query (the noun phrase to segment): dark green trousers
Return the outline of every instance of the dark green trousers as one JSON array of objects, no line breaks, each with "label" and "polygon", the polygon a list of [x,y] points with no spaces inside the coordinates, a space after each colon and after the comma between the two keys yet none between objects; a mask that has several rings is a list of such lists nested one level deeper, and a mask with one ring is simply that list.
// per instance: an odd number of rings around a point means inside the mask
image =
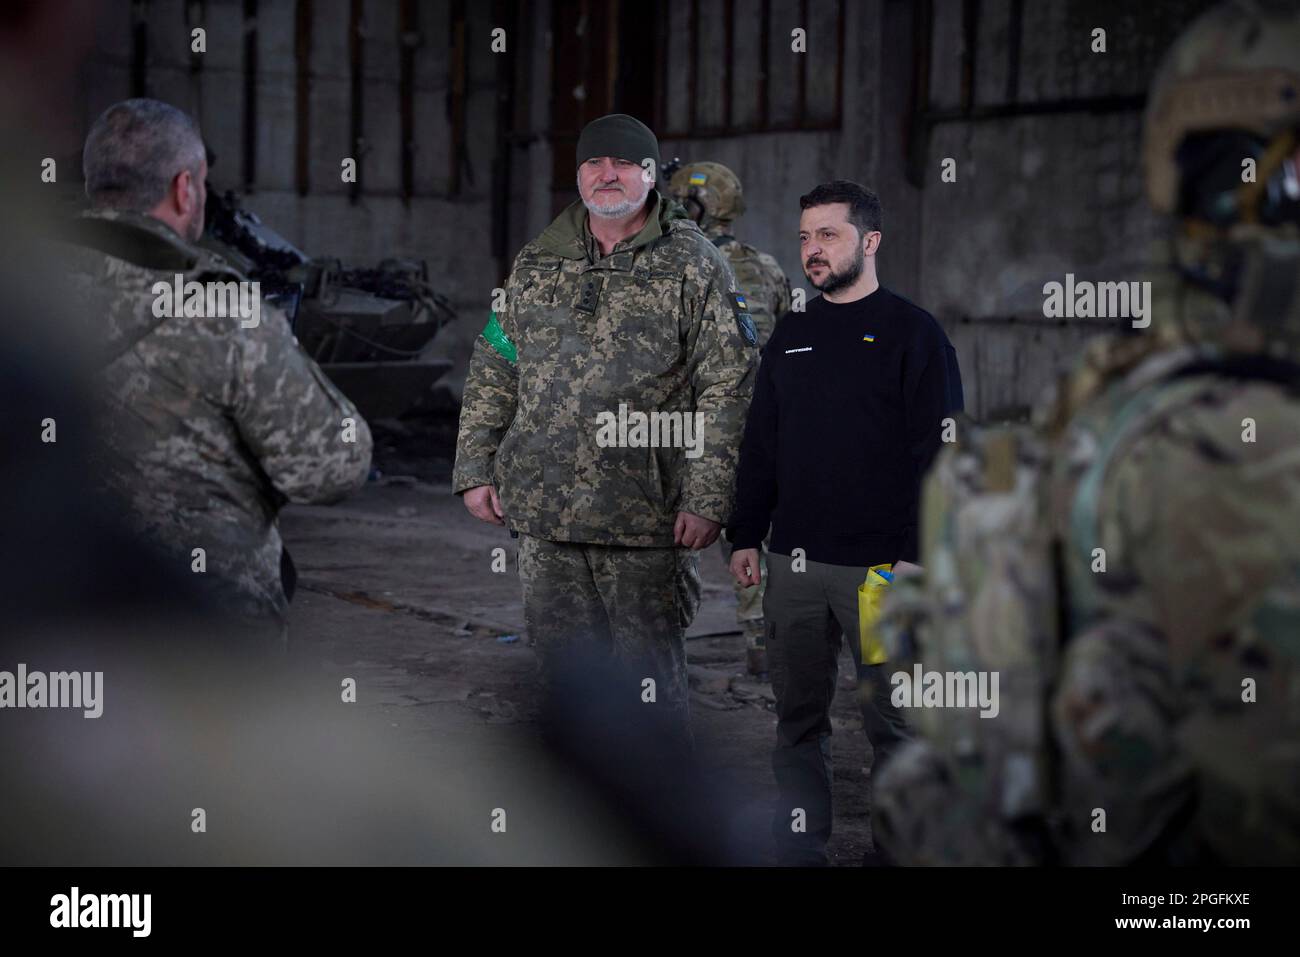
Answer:
[{"label": "dark green trousers", "polygon": [[767,630],[767,652],[778,720],[773,766],[779,793],[772,826],[781,862],[792,864],[826,864],[825,850],[832,824],[831,706],[836,689],[841,640],[848,639],[855,662],[864,727],[873,751],[872,778],[892,752],[910,736],[901,714],[890,703],[889,664],[863,666],[858,639],[857,587],[866,579],[867,568],[806,561],[804,571],[793,571],[790,556],[769,553],[767,563],[768,580],[763,604]]}]

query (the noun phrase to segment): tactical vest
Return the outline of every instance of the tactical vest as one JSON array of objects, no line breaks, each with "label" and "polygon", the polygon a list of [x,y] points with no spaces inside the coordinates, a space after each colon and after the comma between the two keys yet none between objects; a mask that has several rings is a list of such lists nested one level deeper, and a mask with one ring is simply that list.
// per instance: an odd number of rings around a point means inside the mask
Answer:
[{"label": "tactical vest", "polygon": [[[1123,556],[1106,556],[1116,483],[1106,484],[1116,469],[1128,469],[1142,482],[1144,441],[1176,434],[1188,411],[1235,388],[1256,390],[1252,404],[1279,430],[1300,417],[1295,366],[1262,359],[1200,359],[1171,365],[1140,382],[1116,382],[1078,416],[1054,451],[1039,431],[1026,427],[964,428],[959,443],[940,454],[924,487],[922,502],[924,585],[901,580],[885,609],[882,629],[894,668],[1000,674],[1000,713],[986,720],[973,708],[920,708],[907,715],[937,755],[936,772],[950,793],[945,813],[971,824],[965,836],[950,829],[926,848],[948,847],[953,862],[1039,863],[1057,858],[1076,863],[1123,863],[1197,844],[1224,861],[1296,862],[1300,855],[1300,644],[1300,548],[1282,549],[1263,561],[1239,582],[1221,582],[1238,606],[1226,634],[1160,634],[1140,602],[1148,596],[1177,594],[1180,561],[1197,562],[1201,555],[1170,556],[1170,567],[1127,569]],[[1300,508],[1300,465],[1292,465],[1276,499],[1258,504],[1282,521]],[[1254,676],[1257,698],[1243,702],[1243,678]],[[1107,701],[1125,702],[1118,715],[1104,713]],[[1096,742],[1087,738],[1091,727],[1106,729]],[[1151,482],[1172,477],[1146,473]]]}]

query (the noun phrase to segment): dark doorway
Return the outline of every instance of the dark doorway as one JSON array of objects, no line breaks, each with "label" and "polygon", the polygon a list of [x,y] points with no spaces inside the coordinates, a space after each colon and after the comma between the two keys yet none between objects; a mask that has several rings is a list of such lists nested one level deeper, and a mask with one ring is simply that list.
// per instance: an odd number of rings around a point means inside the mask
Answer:
[{"label": "dark doorway", "polygon": [[650,125],[653,121],[656,35],[662,27],[663,5],[655,0],[556,0],[552,7],[552,74],[551,107],[553,158],[551,190],[553,215],[576,198],[574,153],[578,133],[589,120],[613,112],[630,113]]}]

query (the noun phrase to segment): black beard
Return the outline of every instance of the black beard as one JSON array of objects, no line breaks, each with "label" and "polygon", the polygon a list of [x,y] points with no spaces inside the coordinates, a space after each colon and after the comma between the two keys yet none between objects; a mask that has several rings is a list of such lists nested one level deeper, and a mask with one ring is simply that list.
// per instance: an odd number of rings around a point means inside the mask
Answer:
[{"label": "black beard", "polygon": [[813,280],[805,269],[805,274],[814,287],[824,294],[833,293],[850,286],[860,277],[863,271],[865,258],[861,246],[859,245],[854,259],[844,271],[837,273],[827,264],[828,274],[820,286]]}]

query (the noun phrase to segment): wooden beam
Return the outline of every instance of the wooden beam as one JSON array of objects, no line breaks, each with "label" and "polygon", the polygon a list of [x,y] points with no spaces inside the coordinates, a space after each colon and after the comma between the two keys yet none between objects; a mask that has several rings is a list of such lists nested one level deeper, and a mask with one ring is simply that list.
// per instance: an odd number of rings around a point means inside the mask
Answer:
[{"label": "wooden beam", "polygon": [[419,7],[416,0],[400,0],[399,43],[400,56],[399,83],[401,191],[404,201],[408,204],[415,192],[414,179],[415,119],[414,100],[415,64],[416,49],[420,41],[419,24]]},{"label": "wooden beam", "polygon": [[350,131],[351,153],[357,167],[355,181],[349,185],[349,200],[354,204],[359,202],[361,194],[362,171],[365,147],[364,128],[364,0],[351,0],[349,20],[350,102]]},{"label": "wooden beam", "polygon": [[963,0],[962,13],[962,35],[960,104],[963,110],[970,110],[974,105],[977,71],[978,29],[980,13],[980,0]]},{"label": "wooden beam", "polygon": [[1006,93],[1005,97],[1006,103],[1015,103],[1018,99],[1023,17],[1023,0],[1011,0],[1008,27],[1008,63]]},{"label": "wooden beam", "polygon": [[465,149],[466,123],[466,65],[467,61],[466,38],[466,0],[452,0],[449,10],[451,54],[449,61],[448,102],[448,112],[451,130],[449,145],[449,193],[455,197],[461,192],[462,157]]},{"label": "wooden beam", "polygon": [[[186,7],[186,31],[187,37],[191,36],[194,29],[204,26],[206,21],[206,0],[187,0]],[[189,60],[191,79],[197,81],[202,72],[205,54],[193,50],[191,45]],[[199,102],[197,86],[195,92],[195,102]]]},{"label": "wooden beam", "polygon": [[256,183],[257,135],[257,114],[258,47],[257,38],[258,0],[244,0],[243,10],[244,14],[243,133],[243,170],[243,188],[245,193],[253,192]]},{"label": "wooden beam", "polygon": [[131,10],[132,16],[131,76],[131,97],[136,98],[148,97],[148,17],[147,0],[134,0]]},{"label": "wooden beam", "polygon": [[[807,111],[806,97],[807,93],[807,65],[810,54],[806,52],[798,56],[798,66],[796,84],[797,91],[795,116],[796,122],[802,121]],[[809,11],[808,0],[800,0],[799,17],[799,24],[805,31],[805,42],[807,42],[807,34],[809,27]]]},{"label": "wooden beam", "polygon": [[933,39],[933,0],[916,0],[912,6],[911,43],[913,54],[913,74],[907,114],[909,119],[904,140],[906,178],[910,185],[920,189],[923,184],[923,168],[929,143],[930,125],[927,121],[930,99],[930,76]]},{"label": "wooden beam", "polygon": [[654,129],[659,136],[667,131],[669,112],[667,108],[668,85],[667,80],[669,65],[668,23],[669,11],[667,5],[661,5],[658,0],[650,0],[655,5],[655,46],[656,54],[654,76]]},{"label": "wooden beam", "polygon": [[760,15],[759,66],[759,116],[758,127],[762,129],[767,127],[769,119],[770,58],[771,24],[771,15],[770,0],[762,0]]},{"label": "wooden beam", "polygon": [[723,126],[728,128],[732,125],[733,115],[734,46],[735,12],[735,0],[724,0],[724,25],[725,43],[723,85]]},{"label": "wooden beam", "polygon": [[306,196],[310,189],[311,106],[311,64],[313,0],[297,0],[295,15],[295,187],[299,196]]},{"label": "wooden beam", "polygon": [[[510,262],[509,234],[510,214],[513,205],[512,184],[513,145],[509,137],[513,126],[513,116],[516,58],[511,56],[496,56],[496,132],[492,165],[492,184],[490,205],[492,254],[497,262],[497,276],[502,279],[508,274]],[[504,28],[512,43],[521,38],[519,6],[509,0],[493,0],[493,25]]]},{"label": "wooden beam", "polygon": [[691,0],[689,33],[690,37],[690,59],[688,71],[687,107],[688,113],[688,129],[693,132],[697,124],[697,94],[698,90],[700,17],[699,0]]},{"label": "wooden beam", "polygon": [[835,105],[833,121],[836,128],[841,128],[843,121],[843,83],[845,67],[845,51],[846,9],[845,0],[839,0],[837,18],[837,52],[835,82]]}]

